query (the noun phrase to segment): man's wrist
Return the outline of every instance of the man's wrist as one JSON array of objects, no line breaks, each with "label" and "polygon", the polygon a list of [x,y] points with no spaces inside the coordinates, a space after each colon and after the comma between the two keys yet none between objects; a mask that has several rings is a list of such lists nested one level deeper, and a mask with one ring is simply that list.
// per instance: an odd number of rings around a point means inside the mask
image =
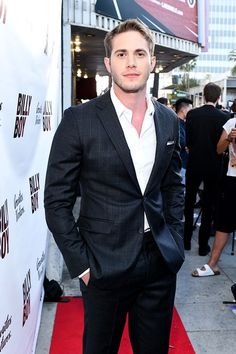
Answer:
[{"label": "man's wrist", "polygon": [[234,140],[228,136],[225,140],[229,143],[230,143]]},{"label": "man's wrist", "polygon": [[77,277],[80,278],[81,278],[86,274],[90,272],[90,268],[87,269],[82,273]]}]

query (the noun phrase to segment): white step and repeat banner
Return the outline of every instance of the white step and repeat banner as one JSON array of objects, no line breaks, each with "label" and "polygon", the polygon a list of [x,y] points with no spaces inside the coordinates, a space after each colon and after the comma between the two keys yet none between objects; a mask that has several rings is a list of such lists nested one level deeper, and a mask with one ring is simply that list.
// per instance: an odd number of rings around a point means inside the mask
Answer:
[{"label": "white step and repeat banner", "polygon": [[47,228],[45,223],[43,203],[43,193],[47,161],[51,142],[61,114],[60,104],[61,44],[61,0],[0,0],[0,269],[1,289],[0,312],[0,354],[23,354],[34,353],[42,305],[42,285],[46,261]]}]

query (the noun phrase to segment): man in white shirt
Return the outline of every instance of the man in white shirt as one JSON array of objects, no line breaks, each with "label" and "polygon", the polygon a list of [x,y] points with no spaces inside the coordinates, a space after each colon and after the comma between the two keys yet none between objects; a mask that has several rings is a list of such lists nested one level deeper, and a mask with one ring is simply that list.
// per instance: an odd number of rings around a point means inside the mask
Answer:
[{"label": "man in white shirt", "polygon": [[[179,154],[179,137],[178,118],[172,110],[150,99],[146,93],[146,85],[150,72],[155,68],[154,45],[150,31],[136,20],[127,20],[107,34],[104,42],[106,51],[105,65],[112,78],[112,89],[105,94],[85,104],[67,109],[53,140],[48,166],[45,190],[45,207],[47,223],[63,255],[72,278],[79,275],[85,310],[85,326],[83,342],[83,354],[117,354],[127,314],[129,314],[129,331],[133,352],[137,354],[167,354],[176,283],[176,275],[184,260],[182,233],[183,199],[183,187],[180,174],[181,162]],[[72,213],[78,181],[81,189],[81,206],[78,224],[74,221]]]}]

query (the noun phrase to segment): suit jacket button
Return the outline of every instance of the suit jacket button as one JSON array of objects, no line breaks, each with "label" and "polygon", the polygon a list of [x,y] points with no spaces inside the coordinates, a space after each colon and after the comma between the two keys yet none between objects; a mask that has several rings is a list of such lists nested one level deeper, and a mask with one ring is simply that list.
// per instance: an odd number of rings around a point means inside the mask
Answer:
[{"label": "suit jacket button", "polygon": [[141,228],[139,228],[138,231],[139,234],[143,235],[143,229]]}]

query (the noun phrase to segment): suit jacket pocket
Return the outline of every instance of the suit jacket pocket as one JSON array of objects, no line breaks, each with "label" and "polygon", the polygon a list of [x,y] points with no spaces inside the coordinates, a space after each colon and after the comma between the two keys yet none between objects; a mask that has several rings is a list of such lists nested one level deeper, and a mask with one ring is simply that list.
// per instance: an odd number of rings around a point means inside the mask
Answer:
[{"label": "suit jacket pocket", "polygon": [[103,219],[93,218],[82,216],[80,216],[78,222],[79,231],[80,230],[82,230],[97,234],[110,234],[112,230],[113,224],[114,223],[110,220],[107,220]]}]

